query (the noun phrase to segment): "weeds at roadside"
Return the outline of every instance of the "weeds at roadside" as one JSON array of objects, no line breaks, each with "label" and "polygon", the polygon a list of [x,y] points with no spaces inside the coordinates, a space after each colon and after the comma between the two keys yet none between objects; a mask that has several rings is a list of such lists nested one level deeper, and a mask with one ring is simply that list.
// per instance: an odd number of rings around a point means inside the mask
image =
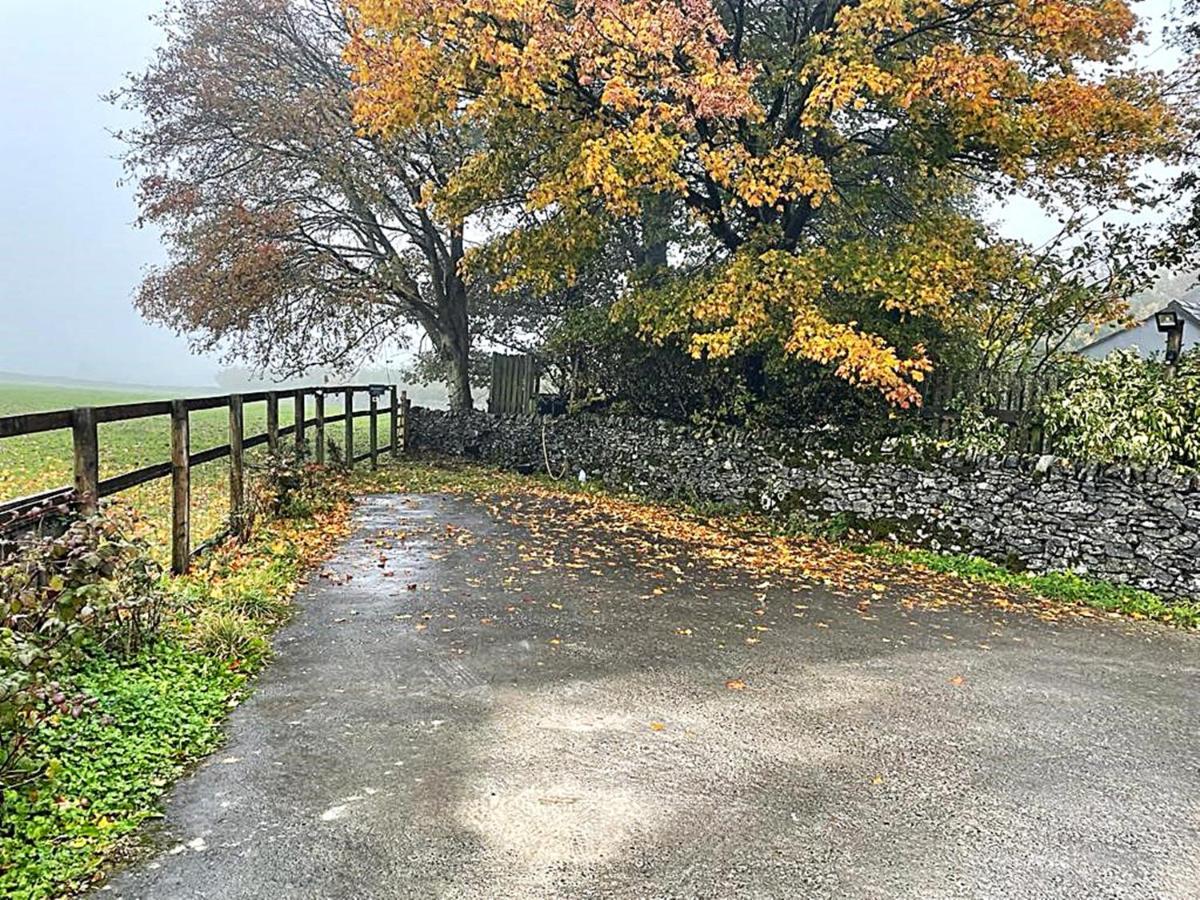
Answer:
[{"label": "weeds at roadside", "polygon": [[245,684],[246,676],[219,661],[185,648],[180,642],[168,640],[146,647],[128,660],[100,657],[71,674],[76,688],[96,701],[89,715],[46,722],[31,750],[44,777],[24,789],[5,789],[0,835],[0,896],[29,900],[60,895],[86,887],[98,873],[106,854],[144,821],[157,815],[155,802],[165,785],[179,776],[191,762],[214,750],[221,740],[220,722]]},{"label": "weeds at roadside", "polygon": [[245,615],[234,611],[215,609],[205,609],[199,614],[187,635],[187,644],[191,649],[224,662],[232,667],[239,667],[251,671],[257,671],[268,657],[270,650],[264,627]]},{"label": "weeds at roadside", "polygon": [[1146,619],[1186,628],[1200,628],[1200,601],[1181,600],[1169,602],[1147,591],[1080,576],[1069,572],[1035,574],[1014,572],[998,564],[972,556],[947,554],[886,544],[872,544],[856,548],[862,553],[891,562],[920,567],[934,572],[955,575],[970,581],[1026,591],[1036,596],[1066,604],[1079,605],[1136,619]]}]

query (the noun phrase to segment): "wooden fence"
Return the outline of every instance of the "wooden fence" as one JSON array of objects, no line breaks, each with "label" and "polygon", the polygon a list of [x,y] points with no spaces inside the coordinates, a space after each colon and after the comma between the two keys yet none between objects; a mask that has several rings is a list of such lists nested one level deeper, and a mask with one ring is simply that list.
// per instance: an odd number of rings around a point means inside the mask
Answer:
[{"label": "wooden fence", "polygon": [[961,414],[952,406],[955,399],[974,398],[984,414],[1000,423],[1007,430],[1007,448],[1016,453],[1046,453],[1052,450],[1052,441],[1044,426],[1039,401],[1058,386],[1053,375],[1036,377],[1027,375],[1001,375],[981,378],[934,378],[926,390],[922,414],[935,421],[939,433],[948,434],[956,431]]},{"label": "wooden fence", "polygon": [[[172,478],[171,568],[174,573],[186,572],[193,554],[190,531],[190,470],[193,466],[229,457],[230,531],[244,537],[246,517],[245,451],[263,444],[277,452],[283,439],[290,436],[301,451],[312,428],[315,461],[325,463],[327,454],[327,428],[338,423],[343,423],[345,465],[367,460],[376,468],[381,452],[399,456],[408,446],[410,401],[395,385],[321,387],[87,407],[0,417],[0,439],[70,429],[74,448],[74,484],[0,503],[0,534],[24,528],[48,516],[73,510],[88,516],[98,511],[100,499],[157,479]],[[159,416],[170,416],[171,459],[105,479],[100,479],[98,424]],[[193,453],[190,447],[190,412],[227,407],[229,415],[229,443]],[[244,410],[247,403],[266,403],[266,432],[251,436],[244,435]],[[359,418],[369,418],[368,449],[354,454],[354,423]],[[291,401],[295,411],[295,424],[279,427],[279,403]],[[343,412],[333,417],[325,414],[325,399],[331,396],[343,398]],[[379,413],[391,413],[388,444],[380,446]],[[370,398],[366,409],[355,410],[355,397],[365,393]],[[307,397],[314,397],[315,417],[308,418]],[[386,398],[387,406],[381,409],[380,398]]]},{"label": "wooden fence", "polygon": [[491,375],[488,408],[488,412],[495,415],[516,414],[526,414],[536,411],[535,403],[539,385],[538,362],[532,354],[518,355],[508,355],[493,353],[491,360]]}]

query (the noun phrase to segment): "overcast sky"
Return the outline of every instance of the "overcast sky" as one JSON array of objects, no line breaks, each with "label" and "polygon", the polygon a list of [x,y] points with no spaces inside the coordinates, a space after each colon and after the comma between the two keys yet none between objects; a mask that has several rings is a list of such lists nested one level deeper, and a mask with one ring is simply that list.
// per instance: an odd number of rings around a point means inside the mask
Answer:
[{"label": "overcast sky", "polygon": [[100,100],[101,94],[120,85],[123,73],[144,65],[160,37],[148,18],[163,0],[0,0],[0,371],[162,385],[210,385],[217,363],[189,355],[185,341],[141,321],[129,302],[144,266],[163,258],[155,233],[131,227],[136,214],[129,189],[117,186],[121,171],[114,157],[119,149],[107,131],[123,124],[122,113]]},{"label": "overcast sky", "polygon": [[[100,95],[120,85],[124,73],[143,67],[160,38],[149,17],[162,7],[162,0],[0,0],[0,371],[158,385],[209,385],[219,362],[189,354],[185,340],[141,321],[129,302],[144,267],[163,258],[155,233],[132,227],[136,212],[129,187],[119,187],[118,147],[107,131],[124,125],[123,113],[100,100]],[[1005,213],[1008,229],[1027,237],[1047,231],[1048,223],[1026,205]],[[1143,13],[1166,11],[1173,0],[1151,0],[1137,5]]]}]

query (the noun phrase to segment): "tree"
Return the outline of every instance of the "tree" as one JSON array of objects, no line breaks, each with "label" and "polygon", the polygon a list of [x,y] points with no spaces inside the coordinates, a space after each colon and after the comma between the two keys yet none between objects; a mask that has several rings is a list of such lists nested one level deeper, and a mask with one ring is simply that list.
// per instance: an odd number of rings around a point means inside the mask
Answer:
[{"label": "tree", "polygon": [[1172,186],[1172,193],[1180,201],[1176,204],[1182,212],[1171,222],[1171,248],[1176,253],[1170,261],[1176,269],[1186,270],[1200,268],[1200,0],[1187,0],[1175,8],[1168,33],[1173,47],[1183,59],[1171,80],[1171,89],[1183,109],[1184,126],[1182,130],[1192,137],[1185,149],[1183,166]]},{"label": "tree", "polygon": [[357,131],[352,121],[350,71],[341,56],[350,31],[337,0],[176,0],[162,17],[168,38],[145,71],[133,77],[113,98],[142,112],[144,124],[119,136],[126,142],[125,166],[137,182],[142,221],[162,228],[170,262],[148,272],[135,301],[144,315],[189,334],[200,349],[224,348],[231,357],[288,377],[315,365],[347,369],[415,322],[429,335],[446,370],[451,408],[471,407],[469,310],[477,289],[464,270],[464,221],[436,222],[425,208],[425,192],[444,185],[464,154],[456,131],[436,125],[408,131],[399,141]]},{"label": "tree", "polygon": [[358,120],[373,133],[395,137],[416,128],[471,126],[483,144],[431,198],[450,221],[472,211],[509,211],[492,244],[515,278],[545,286],[557,260],[560,278],[572,279],[581,257],[666,195],[688,212],[691,240],[673,272],[631,288],[618,306],[652,339],[685,334],[693,354],[716,358],[768,348],[833,367],[840,378],[878,390],[900,407],[920,402],[919,385],[932,366],[924,336],[976,328],[980,308],[996,301],[993,277],[998,263],[1030,248],[1000,244],[975,214],[974,198],[982,191],[999,197],[1018,191],[1078,209],[1149,202],[1136,177],[1148,159],[1173,159],[1181,146],[1178,122],[1159,78],[1128,66],[1139,23],[1125,0],[588,0],[561,4],[506,0],[350,0],[356,33],[347,55],[354,65]]}]

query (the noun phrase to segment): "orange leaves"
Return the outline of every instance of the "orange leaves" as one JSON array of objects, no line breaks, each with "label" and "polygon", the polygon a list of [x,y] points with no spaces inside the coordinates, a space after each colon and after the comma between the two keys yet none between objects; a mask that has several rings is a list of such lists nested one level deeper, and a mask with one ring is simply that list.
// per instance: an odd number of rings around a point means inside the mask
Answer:
[{"label": "orange leaves", "polygon": [[[359,88],[357,110],[365,125],[385,133],[421,119],[441,119],[451,110],[486,121],[513,105],[544,111],[570,82],[596,93],[601,110],[633,117],[650,112],[658,127],[668,123],[686,128],[693,119],[754,115],[756,105],[750,93],[753,71],[744,72],[720,54],[728,36],[711,3],[701,0],[584,0],[567,11],[553,4],[515,0],[356,0],[351,5],[357,16],[357,34],[347,53]],[[663,94],[678,98],[676,103],[661,103]]]},{"label": "orange leaves", "polygon": [[355,113],[365,128],[388,136],[413,128],[467,120],[487,132],[500,132],[512,117],[530,113],[562,121],[574,153],[526,187],[525,200],[529,209],[571,208],[598,198],[616,215],[636,212],[637,190],[684,193],[687,187],[679,173],[683,151],[699,120],[755,119],[761,114],[752,93],[754,67],[739,67],[721,53],[729,35],[708,0],[584,0],[566,11],[552,4],[507,0],[357,0],[357,32],[347,51],[357,86]]}]

